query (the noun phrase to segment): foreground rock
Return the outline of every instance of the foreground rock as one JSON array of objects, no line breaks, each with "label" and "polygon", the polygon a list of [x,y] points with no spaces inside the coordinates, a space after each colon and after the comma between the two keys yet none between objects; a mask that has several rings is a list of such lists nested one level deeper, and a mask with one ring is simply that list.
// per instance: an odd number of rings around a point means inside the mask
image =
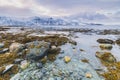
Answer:
[{"label": "foreground rock", "polygon": [[98,39],[97,41],[98,43],[109,44],[114,44],[114,41],[109,39]]},{"label": "foreground rock", "polygon": [[28,48],[28,50],[26,54],[28,54],[26,56],[28,60],[38,60],[44,57],[47,53],[50,47],[50,43],[42,41],[33,41],[35,42],[31,42],[26,44]]}]

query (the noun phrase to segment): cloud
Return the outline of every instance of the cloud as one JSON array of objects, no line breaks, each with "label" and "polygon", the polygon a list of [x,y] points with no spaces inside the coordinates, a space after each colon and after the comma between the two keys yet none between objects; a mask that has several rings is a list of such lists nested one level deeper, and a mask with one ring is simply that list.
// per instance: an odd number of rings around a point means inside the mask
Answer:
[{"label": "cloud", "polygon": [[112,13],[119,10],[120,8],[120,0],[0,0],[0,15],[4,15],[17,16],[42,16],[40,15],[49,16],[68,16],[80,13],[98,13],[106,15],[110,16],[109,15],[108,13]]}]

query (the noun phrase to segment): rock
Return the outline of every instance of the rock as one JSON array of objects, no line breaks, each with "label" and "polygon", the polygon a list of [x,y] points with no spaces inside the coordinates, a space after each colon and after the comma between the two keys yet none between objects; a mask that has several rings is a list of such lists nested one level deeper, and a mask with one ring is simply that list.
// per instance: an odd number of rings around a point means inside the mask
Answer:
[{"label": "rock", "polygon": [[20,64],[22,60],[23,62],[23,59],[15,59],[14,62],[16,64]]},{"label": "rock", "polygon": [[15,65],[11,64],[6,66],[4,71],[1,73],[4,74],[10,70],[10,69]]},{"label": "rock", "polygon": [[98,54],[98,51],[96,56],[101,59],[101,60],[105,62],[112,63],[116,62],[116,58],[109,52],[104,52],[100,53],[100,51]]},{"label": "rock", "polygon": [[97,51],[95,55],[97,56],[95,57],[101,58],[101,57],[103,53],[104,52],[99,52]]},{"label": "rock", "polygon": [[114,41],[109,39],[98,39],[97,41],[98,43],[109,44],[114,44]]},{"label": "rock", "polygon": [[1,54],[6,52],[10,50],[7,48],[6,48],[2,50],[1,49],[0,54]]},{"label": "rock", "polygon": [[58,47],[54,46],[51,46],[51,49],[56,49]]},{"label": "rock", "polygon": [[114,42],[116,42],[116,44],[120,45],[120,39],[118,39]]},{"label": "rock", "polygon": [[86,50],[80,49],[81,52],[84,52]]},{"label": "rock", "polygon": [[42,63],[38,63],[35,65],[39,68],[42,68],[43,66],[43,64]]},{"label": "rock", "polygon": [[112,49],[112,45],[110,44],[100,44],[99,47],[103,50],[108,49],[106,50],[111,50]]},{"label": "rock", "polygon": [[23,44],[17,43],[12,43],[9,48],[10,52],[15,53],[21,52],[24,48],[25,46]]},{"label": "rock", "polygon": [[25,69],[29,66],[30,63],[26,60],[25,60],[21,62],[20,68],[24,70]]},{"label": "rock", "polygon": [[4,43],[0,43],[0,48],[3,48],[4,47]]},{"label": "rock", "polygon": [[65,56],[64,59],[65,62],[67,63],[71,61],[71,58],[69,56]]},{"label": "rock", "polygon": [[85,74],[86,78],[92,78],[92,74],[91,73],[87,73]]},{"label": "rock", "polygon": [[43,56],[46,56],[47,53],[50,48],[50,43],[42,41],[33,41],[35,42],[31,42],[27,44],[28,48],[27,55],[26,54],[27,58],[27,59],[32,60],[36,60],[36,61],[41,59],[45,57]]}]

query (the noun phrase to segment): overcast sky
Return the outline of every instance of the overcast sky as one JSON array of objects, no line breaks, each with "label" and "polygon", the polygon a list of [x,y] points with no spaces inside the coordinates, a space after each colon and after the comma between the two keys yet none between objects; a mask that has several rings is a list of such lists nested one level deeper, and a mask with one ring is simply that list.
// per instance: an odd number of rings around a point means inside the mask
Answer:
[{"label": "overcast sky", "polygon": [[120,19],[120,0],[0,0],[0,15],[7,16],[17,16],[19,17],[24,16],[22,17],[27,16],[55,16],[59,17],[60,16],[66,16],[78,14],[85,13],[96,13],[103,14],[107,16],[110,16],[118,18],[119,17]]}]

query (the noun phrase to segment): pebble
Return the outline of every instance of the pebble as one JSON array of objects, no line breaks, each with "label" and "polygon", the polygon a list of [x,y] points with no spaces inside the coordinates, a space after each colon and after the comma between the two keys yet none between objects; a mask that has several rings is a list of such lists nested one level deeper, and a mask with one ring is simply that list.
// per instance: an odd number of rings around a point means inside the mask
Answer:
[{"label": "pebble", "polygon": [[27,60],[23,60],[25,61],[22,61],[20,66],[22,70],[23,69],[24,70],[25,69],[29,66],[29,62]]}]

